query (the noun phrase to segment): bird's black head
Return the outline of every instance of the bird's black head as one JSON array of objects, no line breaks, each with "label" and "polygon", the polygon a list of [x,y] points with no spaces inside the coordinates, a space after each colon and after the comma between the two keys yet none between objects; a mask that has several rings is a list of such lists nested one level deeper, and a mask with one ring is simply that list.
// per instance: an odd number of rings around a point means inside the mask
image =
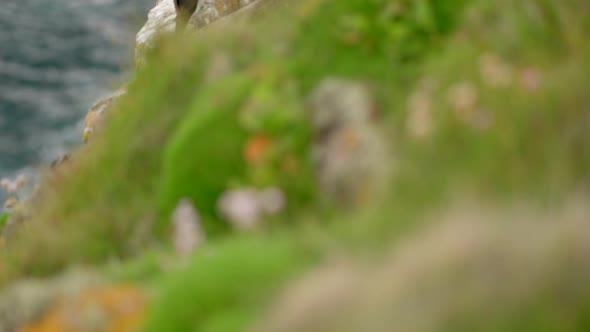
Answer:
[{"label": "bird's black head", "polygon": [[177,31],[183,30],[192,15],[195,11],[198,5],[199,0],[174,0],[175,8],[176,8],[177,20],[176,18]]},{"label": "bird's black head", "polygon": [[177,12],[180,11],[184,13],[193,14],[196,9],[199,2],[199,0],[174,0],[174,2]]}]

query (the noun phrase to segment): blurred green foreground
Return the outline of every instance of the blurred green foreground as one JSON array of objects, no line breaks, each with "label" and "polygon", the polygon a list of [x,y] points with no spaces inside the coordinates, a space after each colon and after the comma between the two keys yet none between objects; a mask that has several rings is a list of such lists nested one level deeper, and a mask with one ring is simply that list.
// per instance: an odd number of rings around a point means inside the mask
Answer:
[{"label": "blurred green foreground", "polygon": [[[590,331],[590,195],[590,2],[581,0],[345,0],[267,0],[269,5],[231,22],[182,36],[164,36],[128,86],[128,92],[109,113],[106,126],[65,164],[48,171],[36,197],[12,215],[15,222],[0,246],[0,289],[8,290],[29,278],[49,279],[81,265],[108,285],[132,285],[149,299],[137,323],[145,331],[302,331],[308,332],[382,331]],[[180,201],[198,210],[200,244],[188,256],[179,254],[179,232],[175,222]],[[25,331],[60,331],[48,310],[33,318]],[[120,323],[102,331],[131,331],[138,325]],[[278,200],[263,213],[255,209],[272,200]]]}]

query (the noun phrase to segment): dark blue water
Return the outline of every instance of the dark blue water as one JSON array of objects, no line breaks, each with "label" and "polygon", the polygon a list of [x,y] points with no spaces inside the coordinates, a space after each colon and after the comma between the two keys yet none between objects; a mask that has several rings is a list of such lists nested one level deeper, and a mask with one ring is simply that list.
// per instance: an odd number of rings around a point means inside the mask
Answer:
[{"label": "dark blue water", "polygon": [[0,177],[9,176],[32,169],[41,163],[49,161],[63,153],[70,147],[80,143],[81,121],[88,107],[98,98],[118,87],[126,73],[131,70],[134,35],[145,20],[147,12],[155,0],[1,0],[0,5]]}]

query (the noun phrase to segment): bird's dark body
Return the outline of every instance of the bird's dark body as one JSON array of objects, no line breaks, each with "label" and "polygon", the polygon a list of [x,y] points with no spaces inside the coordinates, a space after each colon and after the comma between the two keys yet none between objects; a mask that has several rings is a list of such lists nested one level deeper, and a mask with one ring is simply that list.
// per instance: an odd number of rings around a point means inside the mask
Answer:
[{"label": "bird's dark body", "polygon": [[199,0],[174,0],[177,16],[176,22],[177,24],[177,30],[182,29],[185,27],[188,21],[198,6]]}]

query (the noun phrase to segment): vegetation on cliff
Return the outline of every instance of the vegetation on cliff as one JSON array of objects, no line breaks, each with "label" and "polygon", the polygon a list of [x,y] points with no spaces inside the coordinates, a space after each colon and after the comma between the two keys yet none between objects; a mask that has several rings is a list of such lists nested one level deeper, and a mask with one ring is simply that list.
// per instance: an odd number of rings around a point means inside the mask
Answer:
[{"label": "vegetation on cliff", "polygon": [[[572,197],[587,198],[590,178],[590,56],[590,3],[573,0],[457,0],[453,1],[371,0],[272,0],[274,4],[193,33],[162,37],[107,115],[106,124],[66,162],[48,171],[41,186],[24,211],[13,212],[13,226],[0,249],[0,287],[9,287],[20,278],[53,276],[73,266],[86,265],[113,283],[131,283],[153,296],[142,324],[147,331],[297,331],[354,331],[389,330],[394,316],[419,331],[518,331],[545,328],[562,331],[582,331],[587,328],[588,288],[582,281],[590,264],[581,253],[585,245],[587,209],[571,203]],[[174,253],[176,212],[184,199],[191,204],[206,239],[188,258]],[[423,237],[410,235],[454,217],[435,217],[455,200],[462,200],[466,223],[436,228]],[[481,219],[477,201],[502,211],[524,206],[535,213],[512,212]],[[310,271],[309,282],[291,292],[288,285]],[[532,220],[545,213],[552,215],[538,226]],[[396,251],[410,253],[399,263]],[[495,267],[502,270],[496,274],[483,273]],[[398,246],[409,236],[417,240]],[[489,292],[500,293],[499,304]],[[488,225],[469,231],[472,224]],[[523,226],[501,226],[504,221]],[[521,278],[534,281],[529,288]],[[523,282],[512,286],[508,278]],[[571,247],[561,245],[571,239]]]}]

